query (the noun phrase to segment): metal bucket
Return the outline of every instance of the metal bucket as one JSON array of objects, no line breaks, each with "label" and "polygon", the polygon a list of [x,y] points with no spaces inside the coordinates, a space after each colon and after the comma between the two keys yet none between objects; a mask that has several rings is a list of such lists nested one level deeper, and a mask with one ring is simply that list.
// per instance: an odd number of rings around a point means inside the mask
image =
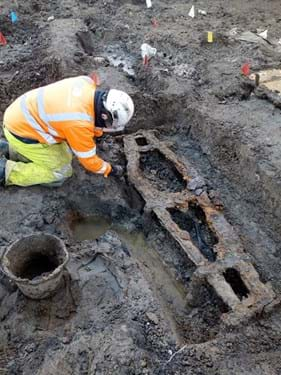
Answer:
[{"label": "metal bucket", "polygon": [[70,257],[63,241],[57,237],[49,234],[34,234],[20,239],[13,243],[4,253],[1,259],[3,271],[9,278],[15,282],[24,295],[33,299],[40,299],[49,297],[57,288],[61,281],[63,274],[63,270]]}]

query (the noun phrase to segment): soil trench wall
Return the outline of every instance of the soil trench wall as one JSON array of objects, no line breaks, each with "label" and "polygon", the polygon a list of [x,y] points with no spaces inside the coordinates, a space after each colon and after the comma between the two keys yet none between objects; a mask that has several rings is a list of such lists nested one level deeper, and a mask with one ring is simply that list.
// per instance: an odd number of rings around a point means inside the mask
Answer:
[{"label": "soil trench wall", "polygon": [[255,214],[255,221],[259,223],[264,229],[275,232],[277,240],[281,229],[280,223],[281,207],[280,182],[278,175],[278,167],[269,156],[261,159],[259,154],[255,152],[256,142],[245,138],[241,132],[238,125],[232,122],[217,120],[194,106],[188,111],[189,123],[192,124],[190,134],[198,143],[212,164],[222,172],[231,182],[235,190],[239,191],[245,200],[253,205],[253,211]]}]

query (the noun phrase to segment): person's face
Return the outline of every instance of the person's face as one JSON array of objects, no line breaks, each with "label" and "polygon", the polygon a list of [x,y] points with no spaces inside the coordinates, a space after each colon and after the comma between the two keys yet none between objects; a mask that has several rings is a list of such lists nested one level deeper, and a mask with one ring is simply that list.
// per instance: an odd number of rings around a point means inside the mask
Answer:
[{"label": "person's face", "polygon": [[102,113],[101,116],[104,122],[105,122],[105,126],[108,128],[111,128],[112,126],[112,122],[113,124],[112,118],[108,115],[104,113]]},{"label": "person's face", "polygon": [[124,126],[118,126],[118,121],[117,116],[113,119],[111,115],[110,114],[102,113],[101,116],[105,124],[105,128],[104,126],[103,131],[105,133],[116,133],[123,132],[124,130]]}]

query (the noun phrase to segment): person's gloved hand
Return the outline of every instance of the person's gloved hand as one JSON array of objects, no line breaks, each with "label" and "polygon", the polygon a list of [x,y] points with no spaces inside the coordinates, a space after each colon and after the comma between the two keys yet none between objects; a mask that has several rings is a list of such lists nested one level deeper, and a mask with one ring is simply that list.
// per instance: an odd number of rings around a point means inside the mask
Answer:
[{"label": "person's gloved hand", "polygon": [[111,172],[112,171],[112,167],[110,163],[104,162],[104,163],[106,167],[105,172],[103,174],[105,178],[107,178]]},{"label": "person's gloved hand", "polygon": [[114,165],[116,166],[112,166],[112,170],[111,171],[110,176],[119,177],[123,176],[124,174],[124,168],[120,165]]},{"label": "person's gloved hand", "polygon": [[94,135],[97,139],[98,138],[102,137],[103,133],[103,129],[98,127],[95,127],[94,131]]}]

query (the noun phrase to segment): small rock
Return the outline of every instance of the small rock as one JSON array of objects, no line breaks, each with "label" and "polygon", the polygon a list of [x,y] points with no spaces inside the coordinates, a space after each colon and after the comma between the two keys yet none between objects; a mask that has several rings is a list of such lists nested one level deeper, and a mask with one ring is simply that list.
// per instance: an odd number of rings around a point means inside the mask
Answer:
[{"label": "small rock", "polygon": [[238,33],[238,29],[239,28],[235,27],[231,29],[228,33],[229,36],[236,36]]},{"label": "small rock", "polygon": [[207,12],[204,10],[198,9],[198,13],[205,16],[207,15]]},{"label": "small rock", "polygon": [[9,361],[6,367],[8,368],[6,369],[12,369],[12,367],[16,366],[16,361],[14,360],[10,360],[12,361]]},{"label": "small rock", "polygon": [[62,343],[65,344],[69,344],[71,342],[71,338],[66,336],[65,336],[61,338]]},{"label": "small rock", "polygon": [[84,55],[84,53],[80,51],[75,51],[74,56],[81,57],[85,56]]},{"label": "small rock", "polygon": [[99,56],[97,56],[93,58],[94,62],[100,65],[105,65],[109,63],[108,59],[104,58],[106,57]]},{"label": "small rock", "polygon": [[83,60],[84,59],[78,56],[74,56],[73,59],[73,61],[79,64],[79,62],[80,64]]},{"label": "small rock", "polygon": [[35,348],[36,348],[36,344],[34,343],[33,343],[26,345],[26,347],[24,349],[24,350],[26,353],[30,353],[34,352]]},{"label": "small rock", "polygon": [[205,182],[202,178],[198,176],[199,177],[196,177],[189,182],[187,186],[188,188],[189,189],[193,191],[197,189],[201,188],[205,186]]},{"label": "small rock", "polygon": [[48,17],[47,21],[50,22],[52,22],[55,18],[53,15],[49,17]]},{"label": "small rock", "polygon": [[149,320],[156,325],[160,324],[159,323],[159,320],[157,316],[156,315],[156,314],[149,312],[147,312],[146,315]]},{"label": "small rock", "polygon": [[203,190],[204,189],[196,189],[195,191],[195,195],[198,196],[200,196],[202,194]]},{"label": "small rock", "polygon": [[147,363],[145,359],[144,359],[140,361],[140,366],[143,368],[147,367]]},{"label": "small rock", "polygon": [[222,209],[223,207],[223,202],[221,200],[220,196],[218,192],[214,190],[210,190],[208,193],[209,197],[214,205],[217,207],[215,208]]},{"label": "small rock", "polygon": [[46,224],[51,224],[53,223],[55,219],[55,215],[53,213],[49,213],[47,214],[43,217],[43,221],[44,220]]},{"label": "small rock", "polygon": [[190,236],[188,232],[183,231],[183,232],[180,233],[180,235],[181,239],[186,240],[188,240],[186,241],[190,240]]},{"label": "small rock", "polygon": [[187,71],[187,77],[190,79],[194,79],[198,77],[198,73],[196,69],[194,67],[190,67]]},{"label": "small rock", "polygon": [[190,364],[189,360],[185,359],[183,360],[182,361],[182,365],[186,366],[190,366]]}]

